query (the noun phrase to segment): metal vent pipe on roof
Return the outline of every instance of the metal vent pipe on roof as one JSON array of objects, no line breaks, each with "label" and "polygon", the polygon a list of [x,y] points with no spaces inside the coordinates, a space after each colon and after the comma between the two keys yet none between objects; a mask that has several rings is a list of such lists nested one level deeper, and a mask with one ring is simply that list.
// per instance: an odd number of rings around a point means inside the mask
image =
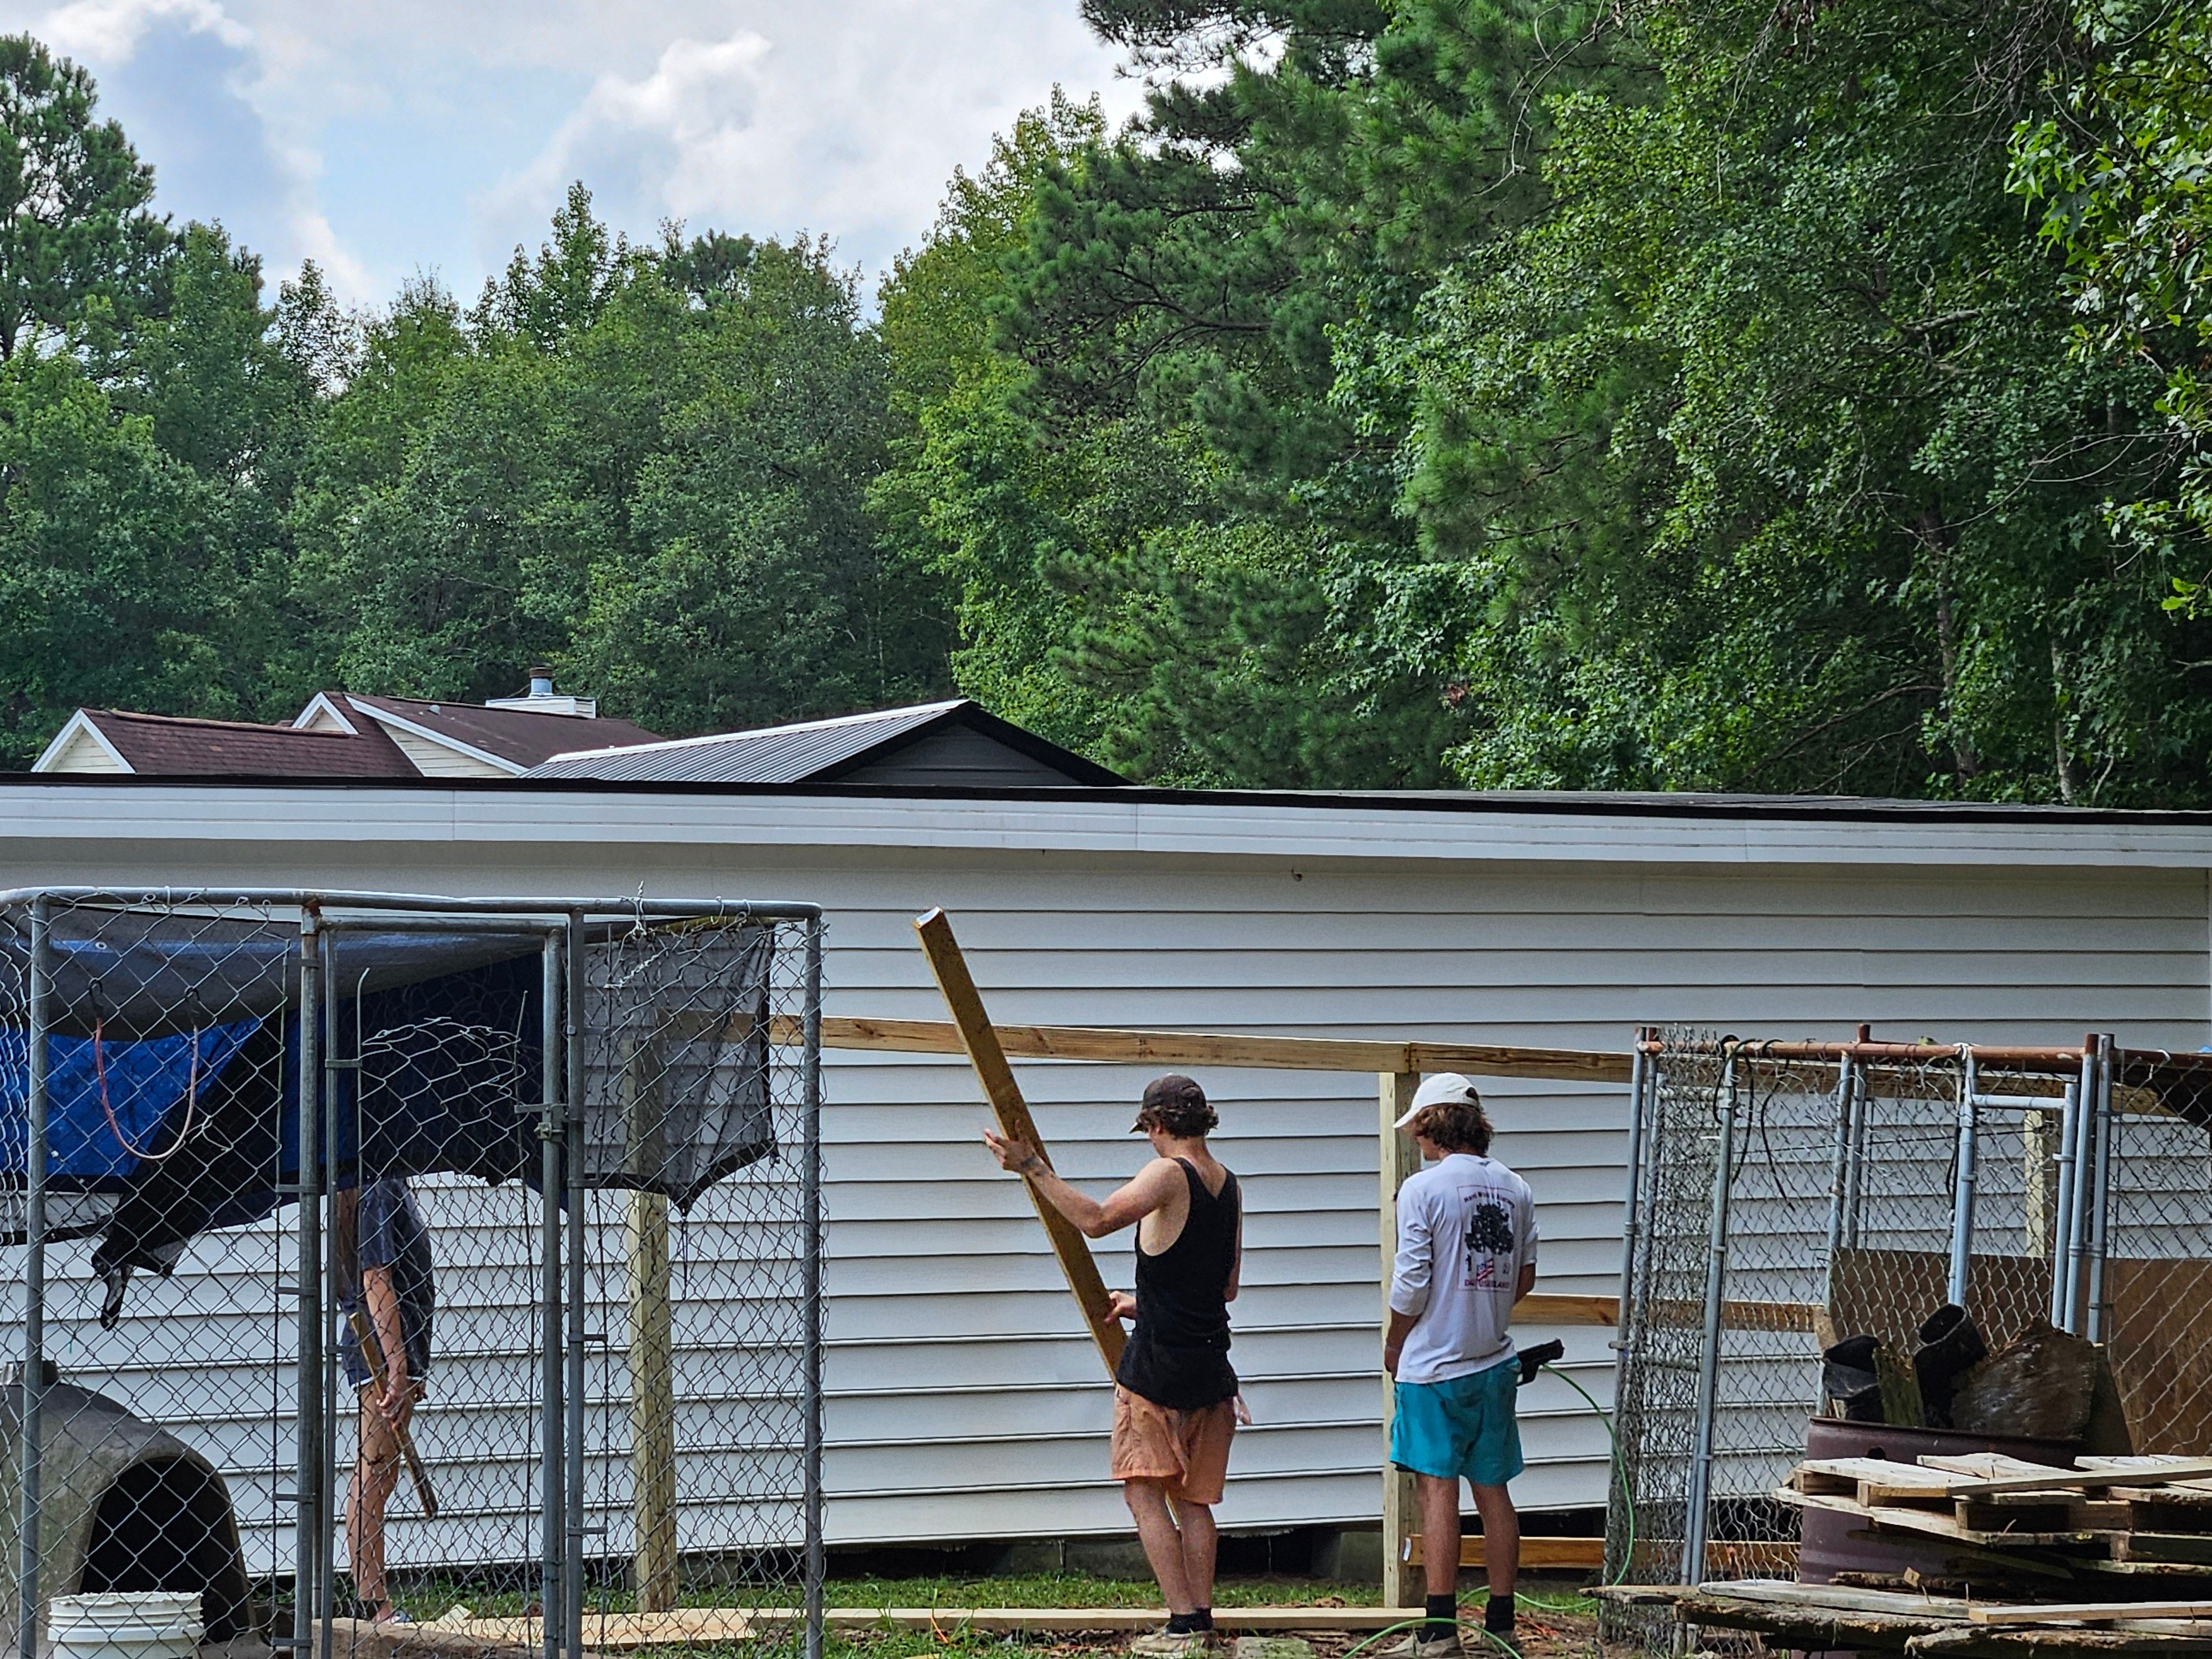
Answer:
[{"label": "metal vent pipe on roof", "polygon": [[543,665],[530,667],[528,696],[532,697],[550,697],[555,694],[551,667]]}]

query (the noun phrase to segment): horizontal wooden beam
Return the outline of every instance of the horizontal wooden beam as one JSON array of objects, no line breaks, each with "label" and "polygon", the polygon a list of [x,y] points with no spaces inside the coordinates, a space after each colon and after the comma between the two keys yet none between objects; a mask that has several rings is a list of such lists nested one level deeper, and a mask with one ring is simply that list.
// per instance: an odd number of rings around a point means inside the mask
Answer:
[{"label": "horizontal wooden beam", "polygon": [[[1600,1537],[1523,1536],[1520,1540],[1519,1565],[1524,1569],[1601,1569],[1606,1540]],[[1486,1565],[1485,1540],[1478,1534],[1462,1536],[1459,1563],[1463,1568]],[[1419,1566],[1425,1565],[1422,1536],[1415,1534],[1407,1540],[1407,1559],[1408,1565]]]},{"label": "horizontal wooden beam", "polygon": [[[1413,1041],[1389,1042],[1096,1027],[997,1025],[1000,1047],[1007,1058],[1354,1073],[1460,1073],[1474,1075],[1625,1084],[1630,1080],[1631,1058],[1625,1053]],[[965,1053],[956,1027],[949,1022],[826,1015],[822,1021],[823,1046],[844,1050],[954,1054]],[[772,1023],[772,1039],[787,1045],[801,1040],[800,1026],[793,1017],[778,1016]]]},{"label": "horizontal wooden beam", "polygon": [[[825,1623],[841,1630],[890,1629],[934,1633],[948,1638],[963,1631],[977,1633],[1061,1635],[1142,1632],[1158,1628],[1164,1615],[1158,1607],[1028,1608],[848,1607],[825,1609]],[[795,1609],[691,1608],[653,1614],[586,1613],[582,1633],[587,1651],[744,1642],[787,1631],[803,1616]],[[1421,1608],[1279,1607],[1242,1608],[1218,1607],[1213,1612],[1218,1629],[1256,1633],[1316,1630],[1374,1631],[1421,1618]],[[534,1647],[542,1640],[542,1621],[526,1618],[487,1618],[408,1626],[408,1637],[427,1647]]]}]

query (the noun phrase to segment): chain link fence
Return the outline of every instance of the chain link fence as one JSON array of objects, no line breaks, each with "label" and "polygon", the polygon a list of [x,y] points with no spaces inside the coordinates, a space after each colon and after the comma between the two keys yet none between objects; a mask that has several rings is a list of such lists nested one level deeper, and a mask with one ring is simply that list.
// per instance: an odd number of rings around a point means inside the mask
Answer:
[{"label": "chain link fence", "polygon": [[486,1638],[580,1654],[587,1616],[715,1604],[737,1637],[820,1651],[819,915],[810,907],[434,900],[294,894],[124,896],[73,890],[0,895],[0,1312],[18,1340],[0,1380],[0,1643],[33,1659],[51,1598],[98,1590],[195,1592],[206,1637],[331,1653],[334,1616],[456,1612]]},{"label": "chain link fence", "polygon": [[[1635,1093],[1617,1417],[1625,1476],[1608,1518],[1607,1578],[1661,1583],[1796,1574],[1799,1512],[1771,1496],[1807,1451],[1808,1421],[1832,1407],[1822,1352],[1844,1336],[1869,1336],[1905,1362],[1876,1383],[1890,1421],[1948,1425],[1949,1394],[1923,1395],[1911,1358],[1955,1317],[1929,1325],[1947,1304],[1959,1304],[1990,1351],[2053,1328],[2106,1345],[2134,1451],[2203,1453],[2212,1443],[2212,1164],[2203,1059],[2119,1051],[2106,1040],[2074,1051],[1753,1042],[1670,1029],[1643,1039]],[[1617,1635],[1666,1636],[1626,1608],[1611,1615]]]}]

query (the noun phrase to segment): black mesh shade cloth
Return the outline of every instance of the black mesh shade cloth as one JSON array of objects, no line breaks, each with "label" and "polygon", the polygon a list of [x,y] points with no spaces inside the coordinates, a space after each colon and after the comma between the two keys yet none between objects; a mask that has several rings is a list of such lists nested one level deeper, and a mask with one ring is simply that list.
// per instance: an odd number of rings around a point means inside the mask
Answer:
[{"label": "black mesh shade cloth", "polygon": [[776,1152],[769,1082],[771,931],[764,927],[718,926],[708,938],[685,938],[683,926],[611,933],[592,942],[586,955],[584,1009],[584,1182],[587,1186],[661,1192],[684,1210],[714,1182]]}]

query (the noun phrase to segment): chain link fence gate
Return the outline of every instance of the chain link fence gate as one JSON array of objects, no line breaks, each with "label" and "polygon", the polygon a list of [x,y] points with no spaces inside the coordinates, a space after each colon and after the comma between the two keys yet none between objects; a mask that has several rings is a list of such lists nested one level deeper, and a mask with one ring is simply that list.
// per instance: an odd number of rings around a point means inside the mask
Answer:
[{"label": "chain link fence gate", "polygon": [[[1923,1322],[1947,1302],[1963,1305],[1993,1350],[2043,1323],[2106,1344],[2136,1452],[2205,1453],[2212,1437],[2212,1058],[2119,1049],[2106,1037],[2072,1048],[1760,1042],[1672,1029],[1640,1034],[1632,1111],[1616,1416],[1623,1479],[1607,1516],[1607,1579],[1667,1583],[1796,1573],[1798,1512],[1771,1496],[1805,1453],[1808,1419],[1822,1410],[1821,1347],[1841,1334],[1872,1334],[1896,1354],[1911,1354]],[[1620,1607],[1607,1612],[1608,1633],[1664,1642],[1672,1621]]]},{"label": "chain link fence gate", "polygon": [[15,1589],[0,1607],[0,1642],[34,1659],[51,1598],[109,1589],[196,1592],[209,1640],[258,1637],[300,1655],[333,1651],[333,1620],[377,1594],[433,1614],[458,1601],[516,1614],[482,1633],[578,1656],[588,1609],[664,1609],[689,1596],[732,1608],[729,1634],[818,1659],[821,1638],[821,1236],[818,1116],[822,918],[811,905],[437,899],[293,891],[139,895],[58,890],[0,894],[0,1305],[19,1340],[0,1384],[0,1551]]}]

